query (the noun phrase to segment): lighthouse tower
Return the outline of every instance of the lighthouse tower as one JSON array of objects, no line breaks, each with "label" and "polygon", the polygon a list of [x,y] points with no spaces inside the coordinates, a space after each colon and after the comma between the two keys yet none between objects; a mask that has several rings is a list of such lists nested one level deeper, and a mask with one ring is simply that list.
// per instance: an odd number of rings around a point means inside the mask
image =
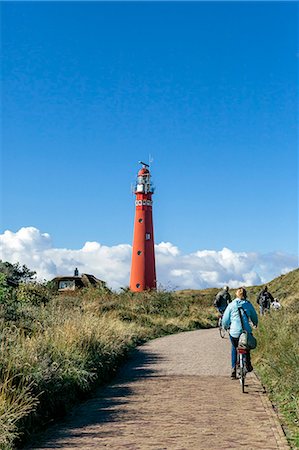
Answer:
[{"label": "lighthouse tower", "polygon": [[155,262],[154,243],[153,224],[152,213],[152,201],[153,187],[151,183],[151,178],[148,164],[141,162],[142,166],[138,173],[135,189],[135,218],[134,227],[133,248],[130,283],[130,291],[139,292],[150,289],[156,289],[156,277]]}]

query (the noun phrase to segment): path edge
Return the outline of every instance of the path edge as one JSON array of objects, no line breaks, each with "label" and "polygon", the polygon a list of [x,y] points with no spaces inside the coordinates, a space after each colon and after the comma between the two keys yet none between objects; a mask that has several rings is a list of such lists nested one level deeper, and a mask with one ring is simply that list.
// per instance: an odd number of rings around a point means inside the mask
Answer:
[{"label": "path edge", "polygon": [[277,444],[278,450],[288,450],[293,449],[289,443],[281,421],[280,421],[278,413],[275,411],[275,407],[268,396],[266,387],[261,381],[259,377],[255,371],[253,371],[253,375],[256,383],[260,384],[263,388],[263,394],[261,391],[259,394],[261,401],[268,416],[269,421],[271,425],[271,428],[276,440]]}]

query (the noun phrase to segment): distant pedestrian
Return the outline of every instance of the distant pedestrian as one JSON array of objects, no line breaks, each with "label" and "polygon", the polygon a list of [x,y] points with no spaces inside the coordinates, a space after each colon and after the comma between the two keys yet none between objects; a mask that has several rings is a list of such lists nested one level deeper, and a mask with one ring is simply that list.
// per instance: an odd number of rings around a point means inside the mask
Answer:
[{"label": "distant pedestrian", "polygon": [[277,310],[281,309],[281,305],[277,298],[274,298],[274,300],[271,304],[271,308],[275,310]]},{"label": "distant pedestrian", "polygon": [[224,288],[220,291],[217,294],[215,298],[214,305],[218,310],[220,314],[223,314],[228,305],[231,301],[231,297],[229,293],[229,286],[224,286]]},{"label": "distant pedestrian", "polygon": [[274,300],[273,296],[272,295],[268,290],[268,288],[266,285],[260,292],[258,295],[257,300],[258,305],[259,303],[260,309],[260,315],[264,315],[267,312],[269,312],[271,304]]}]

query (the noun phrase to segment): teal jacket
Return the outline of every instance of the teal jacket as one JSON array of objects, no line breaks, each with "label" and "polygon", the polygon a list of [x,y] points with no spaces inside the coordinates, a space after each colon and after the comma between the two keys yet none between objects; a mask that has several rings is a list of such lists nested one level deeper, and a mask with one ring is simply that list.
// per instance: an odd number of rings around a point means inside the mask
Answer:
[{"label": "teal jacket", "polygon": [[[222,320],[222,327],[226,329],[230,328],[230,336],[238,338],[242,332],[242,326],[238,310],[241,306],[245,310],[248,317],[253,324],[257,327],[258,321],[258,317],[256,312],[252,304],[247,300],[241,300],[236,298],[233,302],[229,304],[224,313]],[[251,332],[252,330],[249,321],[244,313],[241,308],[241,311],[244,327],[246,331]]]}]

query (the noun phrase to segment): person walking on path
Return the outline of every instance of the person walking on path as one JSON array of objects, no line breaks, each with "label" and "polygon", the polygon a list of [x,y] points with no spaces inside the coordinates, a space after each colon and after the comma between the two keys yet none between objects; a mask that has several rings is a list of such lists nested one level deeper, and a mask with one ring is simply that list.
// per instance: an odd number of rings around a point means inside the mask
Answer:
[{"label": "person walking on path", "polygon": [[[236,298],[229,304],[224,313],[222,320],[222,324],[223,328],[228,329],[230,328],[231,351],[231,362],[232,368],[231,377],[236,379],[237,353],[237,349],[240,336],[242,332],[242,324],[240,314],[242,314],[242,320],[246,331],[250,333],[252,332],[250,321],[256,326],[258,325],[258,316],[253,306],[247,298],[247,294],[245,289],[242,287],[236,290]],[[253,370],[250,357],[250,352],[248,352],[247,365],[247,369],[249,372]]]},{"label": "person walking on path", "polygon": [[259,303],[260,309],[260,314],[261,316],[270,311],[270,307],[272,302],[274,302],[274,299],[272,295],[268,290],[268,288],[266,285],[260,292],[258,295],[257,300],[258,305]]},{"label": "person walking on path", "polygon": [[223,314],[228,305],[231,301],[231,297],[229,293],[229,286],[224,286],[224,288],[220,291],[217,294],[214,303],[214,305],[218,310],[221,315]]}]

